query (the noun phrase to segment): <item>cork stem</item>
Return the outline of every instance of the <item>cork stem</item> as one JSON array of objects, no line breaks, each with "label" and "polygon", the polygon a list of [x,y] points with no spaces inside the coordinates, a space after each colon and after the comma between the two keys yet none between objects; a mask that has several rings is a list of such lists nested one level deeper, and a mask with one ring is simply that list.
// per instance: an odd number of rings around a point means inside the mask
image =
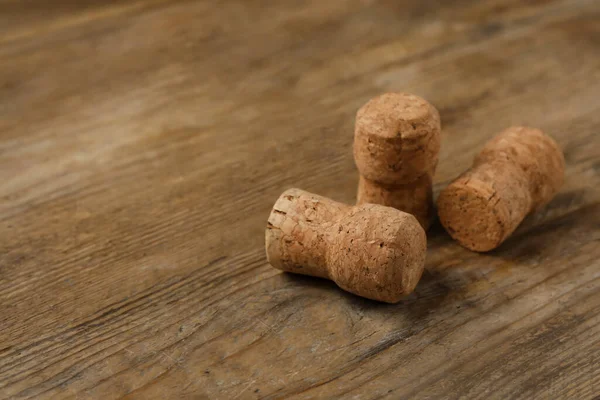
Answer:
[{"label": "cork stem", "polygon": [[266,234],[266,251],[269,262],[275,267],[284,271],[326,278],[330,278],[330,274],[327,268],[327,258],[328,250],[331,246],[331,232],[338,219],[349,207],[331,200],[296,189],[290,189],[282,194],[275,204],[268,219]]}]

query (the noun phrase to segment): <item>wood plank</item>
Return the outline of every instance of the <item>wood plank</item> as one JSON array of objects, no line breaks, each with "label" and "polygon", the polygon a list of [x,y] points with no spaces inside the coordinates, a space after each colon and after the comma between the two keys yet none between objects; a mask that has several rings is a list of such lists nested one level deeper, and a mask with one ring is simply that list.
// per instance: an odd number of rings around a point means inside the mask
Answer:
[{"label": "wood plank", "polygon": [[[596,1],[536,1],[522,7],[517,0],[368,2],[348,0],[265,3],[239,0],[217,7],[211,2],[89,2],[90,9],[64,1],[44,25],[39,20],[48,6],[40,2],[27,14],[24,5],[0,3],[22,18],[0,31],[0,56],[11,61],[0,66],[0,397],[145,398],[380,398],[492,397],[499,398],[594,398],[600,384],[599,306],[600,226],[600,103],[600,7]],[[552,204],[531,218],[500,249],[482,256],[462,249],[437,226],[429,234],[427,270],[415,293],[398,305],[382,305],[344,293],[329,282],[279,273],[266,264],[263,247],[264,224],[273,201],[286,188],[295,186],[347,202],[354,200],[357,178],[350,151],[355,110],[370,97],[387,90],[405,90],[424,96],[441,110],[444,133],[435,191],[469,166],[474,154],[491,135],[511,124],[537,125],[556,138],[565,151],[568,181]]]},{"label": "wood plank", "polygon": [[83,2],[63,1],[53,2],[53,8],[37,0],[1,0],[0,5],[1,11],[0,15],[0,43],[5,45],[10,42],[26,39],[37,39],[53,35],[66,28],[88,24],[94,20],[113,17],[120,14],[142,11],[149,6],[161,4],[161,0],[138,0],[118,1],[114,0],[104,1],[88,0]]}]

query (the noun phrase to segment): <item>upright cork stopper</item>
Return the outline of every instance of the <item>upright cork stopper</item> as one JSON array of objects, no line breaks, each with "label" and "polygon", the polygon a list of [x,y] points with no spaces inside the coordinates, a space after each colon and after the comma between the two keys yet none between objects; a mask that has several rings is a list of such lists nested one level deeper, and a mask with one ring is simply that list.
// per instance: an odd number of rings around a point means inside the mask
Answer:
[{"label": "upright cork stopper", "polygon": [[441,192],[437,202],[440,221],[451,236],[463,246],[471,250],[482,252],[494,249],[510,236],[526,216],[547,204],[558,191],[564,180],[565,161],[562,153],[555,141],[538,129],[523,127],[511,127],[491,139],[475,159],[472,167],[460,176]]},{"label": "upright cork stopper", "polygon": [[290,189],[283,193],[276,202],[269,217],[265,235],[265,245],[268,262],[274,267],[284,271],[309,275],[330,279],[343,289],[363,297],[390,303],[394,303],[413,291],[423,272],[426,252],[426,235],[414,216],[389,207],[372,204],[350,206],[298,189]]},{"label": "upright cork stopper", "polygon": [[429,228],[434,216],[432,193],[432,179],[437,165],[440,142],[441,125],[438,111],[427,101],[415,95],[404,93],[386,93],[372,99],[357,111],[354,144],[354,158],[360,173],[357,204],[372,203],[390,206],[414,215],[425,229]]}]

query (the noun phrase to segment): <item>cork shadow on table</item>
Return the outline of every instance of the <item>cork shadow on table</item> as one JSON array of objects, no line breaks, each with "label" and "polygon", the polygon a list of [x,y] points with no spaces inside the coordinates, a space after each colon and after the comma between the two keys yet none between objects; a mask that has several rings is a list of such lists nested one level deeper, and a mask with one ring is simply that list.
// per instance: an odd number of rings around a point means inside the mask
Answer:
[{"label": "cork shadow on table", "polygon": [[554,200],[536,214],[529,216],[511,237],[494,250],[483,253],[473,252],[462,247],[451,239],[438,222],[430,231],[428,236],[429,244],[426,269],[441,284],[449,287],[455,296],[470,300],[478,299],[485,291],[487,296],[502,295],[512,285],[528,282],[536,273],[536,268],[546,266],[548,259],[558,272],[562,271],[559,260],[567,261],[588,242],[599,239],[588,235],[600,226],[600,204],[593,191],[577,190],[568,192],[559,193]]},{"label": "cork shadow on table", "polygon": [[[531,219],[501,246],[490,253],[491,255],[502,258],[523,261],[530,261],[539,259],[561,251],[568,251],[568,242],[577,241],[581,232],[590,232],[599,227],[600,219],[596,216],[600,215],[600,203],[586,205],[564,214],[558,217],[537,223]],[[550,247],[548,243],[554,243]]]},{"label": "cork shadow on table", "polygon": [[[457,261],[481,257],[480,254],[471,252],[459,246],[445,232],[437,220],[430,229],[429,236],[433,239],[428,246],[426,262],[423,273],[414,291],[404,297],[396,303],[387,303],[366,298],[343,290],[334,282],[328,279],[282,271],[282,278],[286,283],[284,284],[303,290],[317,291],[319,295],[341,297],[349,306],[377,310],[383,313],[398,313],[405,309],[413,317],[425,316],[432,313],[441,305],[447,302],[448,297],[457,298],[463,298],[462,293],[468,291],[468,287],[477,277],[464,277],[452,270],[446,268],[445,258],[436,256],[441,250],[453,260],[450,264],[455,265]],[[463,254],[459,257],[455,254]]]},{"label": "cork shadow on table", "polygon": [[422,277],[414,291],[395,304],[387,303],[362,297],[343,290],[330,280],[286,272],[282,272],[282,276],[286,284],[301,290],[308,290],[316,292],[320,295],[336,297],[343,301],[347,306],[370,310],[376,310],[385,318],[386,314],[408,313],[413,318],[422,317],[434,312],[436,308],[443,304],[446,298],[451,294],[452,288],[444,283],[443,279],[433,275],[425,270]]},{"label": "cork shadow on table", "polygon": [[[331,280],[287,272],[283,272],[282,276],[289,284],[299,288],[315,290],[340,297],[349,305],[370,309],[376,309],[382,312],[398,313],[405,309],[413,313],[425,315],[434,311],[453,291],[460,292],[468,282],[459,282],[455,277],[451,277],[435,272],[434,259],[430,257],[442,245],[452,245],[453,241],[443,230],[439,222],[435,222],[430,231],[437,240],[427,249],[427,257],[423,274],[414,291],[397,302],[392,304],[370,299],[353,294],[342,289]],[[462,251],[463,249],[457,246],[457,250]]]}]

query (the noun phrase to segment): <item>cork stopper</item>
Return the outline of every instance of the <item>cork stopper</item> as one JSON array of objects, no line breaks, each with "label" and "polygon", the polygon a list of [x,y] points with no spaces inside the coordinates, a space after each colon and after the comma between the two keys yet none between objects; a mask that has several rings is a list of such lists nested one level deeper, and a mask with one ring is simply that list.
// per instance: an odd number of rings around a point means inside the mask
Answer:
[{"label": "cork stopper", "polygon": [[375,203],[393,207],[414,214],[424,228],[428,228],[434,215],[431,195],[431,183],[438,161],[441,127],[439,113],[430,103],[420,97],[406,93],[386,93],[374,98],[357,111],[354,142],[354,158],[361,177],[358,194],[358,203]]},{"label": "cork stopper", "polygon": [[440,193],[437,204],[441,223],[452,237],[468,249],[482,252],[494,249],[510,236],[526,216],[547,204],[558,191],[563,182],[565,164],[563,154],[555,141],[538,129],[522,127],[511,127],[499,134],[489,141],[475,159],[473,167],[460,176]]},{"label": "cork stopper", "polygon": [[426,252],[426,238],[423,230],[414,216],[389,207],[371,204],[349,206],[297,189],[290,189],[283,193],[275,204],[269,218],[265,235],[267,259],[272,266],[285,271],[321,277],[332,280],[343,289],[363,297],[385,302],[394,303],[413,291],[423,272]]}]

